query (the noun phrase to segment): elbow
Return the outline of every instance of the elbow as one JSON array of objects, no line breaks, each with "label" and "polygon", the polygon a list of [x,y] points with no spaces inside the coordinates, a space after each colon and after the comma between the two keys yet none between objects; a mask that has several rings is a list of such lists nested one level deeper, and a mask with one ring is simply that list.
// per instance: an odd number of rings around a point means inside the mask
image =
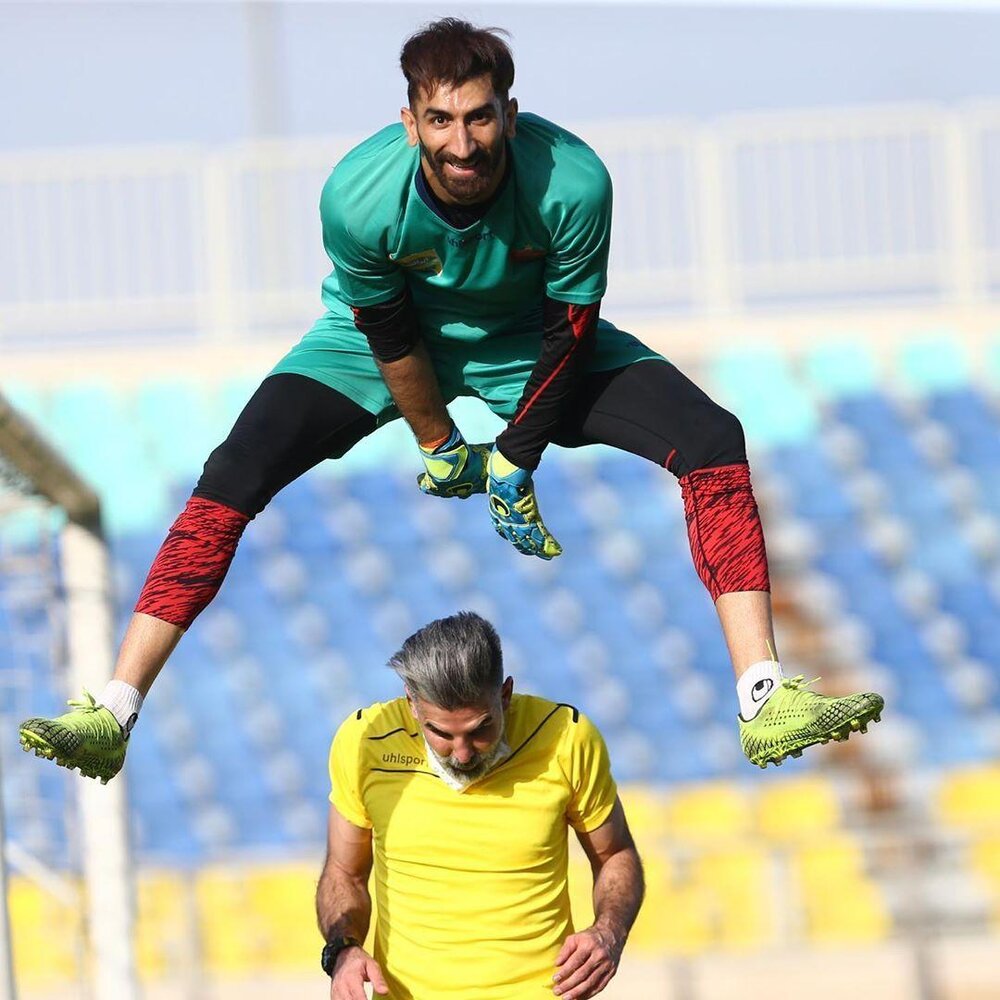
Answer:
[{"label": "elbow", "polygon": [[368,343],[377,364],[380,368],[406,358],[414,352],[416,345],[416,341],[402,341],[390,343],[380,342],[368,337]]}]

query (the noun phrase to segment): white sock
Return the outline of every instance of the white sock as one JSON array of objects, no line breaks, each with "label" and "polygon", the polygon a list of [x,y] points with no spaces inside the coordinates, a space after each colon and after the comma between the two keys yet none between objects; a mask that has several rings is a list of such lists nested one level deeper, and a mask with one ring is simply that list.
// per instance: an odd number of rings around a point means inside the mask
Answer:
[{"label": "white sock", "polygon": [[111,711],[127,736],[129,735],[136,721],[143,702],[143,697],[135,687],[119,680],[112,680],[106,686],[101,696],[97,699],[98,703]]},{"label": "white sock", "polygon": [[737,680],[737,692],[740,708],[740,715],[744,721],[752,720],[779,686],[783,676],[780,663],[772,659],[752,664]]}]

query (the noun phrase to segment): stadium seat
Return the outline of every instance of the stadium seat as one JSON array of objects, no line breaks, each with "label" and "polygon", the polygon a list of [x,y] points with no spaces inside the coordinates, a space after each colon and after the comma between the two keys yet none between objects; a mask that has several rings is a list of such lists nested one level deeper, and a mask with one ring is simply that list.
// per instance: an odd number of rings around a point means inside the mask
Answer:
[{"label": "stadium seat", "polygon": [[957,769],[944,775],[939,785],[936,803],[938,815],[950,826],[967,831],[1000,830],[1000,764]]},{"label": "stadium seat", "polygon": [[835,829],[840,822],[841,810],[837,796],[828,779],[813,776],[776,781],[760,791],[756,799],[756,825],[761,835],[774,843],[795,843]]},{"label": "stadium seat", "polygon": [[49,414],[50,404],[49,395],[36,386],[23,382],[6,379],[0,385],[0,391],[16,409],[40,430],[46,427],[51,421]]},{"label": "stadium seat", "polygon": [[1000,337],[995,332],[987,348],[985,363],[981,374],[985,383],[993,390],[1000,389]]},{"label": "stadium seat", "polygon": [[773,862],[769,855],[757,846],[744,845],[708,850],[698,854],[691,863],[692,883],[711,893],[715,945],[726,950],[746,950],[765,946],[774,940],[775,931],[772,894],[769,890],[773,875]]},{"label": "stadium seat", "polygon": [[966,385],[969,380],[969,366],[962,347],[955,337],[917,337],[910,339],[901,347],[894,370],[895,375],[907,389],[921,395],[931,393],[952,391]]},{"label": "stadium seat", "polygon": [[213,400],[204,386],[188,381],[154,378],[141,383],[136,392],[134,406],[136,429],[148,453],[166,479],[183,481],[193,487],[211,450],[222,441],[222,432],[213,413]]},{"label": "stadium seat", "polygon": [[847,834],[825,835],[812,843],[794,849],[791,858],[792,872],[800,892],[805,912],[808,938],[816,943],[829,944],[865,943],[882,940],[889,931],[890,919],[887,907],[880,891],[866,876],[862,851],[859,843]]},{"label": "stadium seat", "polygon": [[874,943],[885,939],[891,931],[891,918],[884,899],[877,887],[866,881],[841,883],[834,894],[821,904],[807,906],[807,934],[810,941],[820,944]]},{"label": "stadium seat", "polygon": [[139,971],[145,978],[161,978],[191,962],[192,954],[198,947],[198,928],[192,921],[194,907],[192,878],[178,871],[158,870],[144,870],[137,879],[136,952]]},{"label": "stadium seat", "polygon": [[746,794],[736,785],[716,782],[674,790],[668,798],[665,820],[665,831],[670,840],[692,845],[700,845],[740,840],[750,831],[752,820],[752,806]]},{"label": "stadium seat", "polygon": [[9,880],[7,902],[12,932],[13,961],[18,981],[40,987],[78,978],[82,971],[79,966],[83,929],[83,901],[77,897],[72,902],[56,900],[37,884],[23,877],[15,876]]},{"label": "stadium seat", "polygon": [[247,880],[247,907],[255,916],[267,937],[267,947],[262,957],[269,968],[277,971],[310,968],[316,960],[316,948],[319,938],[315,923],[314,899],[316,883],[319,873],[317,865],[293,864],[259,866],[254,869]]},{"label": "stadium seat", "polygon": [[665,799],[659,789],[642,784],[629,783],[619,786],[619,795],[623,805],[631,831],[635,837],[645,840],[660,839],[667,833]]},{"label": "stadium seat", "polygon": [[715,359],[710,368],[710,378],[723,404],[738,413],[749,438],[763,447],[798,443],[808,439],[818,431],[819,415],[815,402],[808,390],[793,374],[785,357],[779,351],[761,348],[724,352]]},{"label": "stadium seat", "polygon": [[974,875],[978,875],[986,884],[992,900],[992,912],[995,927],[1000,927],[1000,834],[994,833],[977,839],[970,845],[968,857],[970,867]]},{"label": "stadium seat", "polygon": [[263,967],[261,956],[266,955],[270,944],[268,926],[259,913],[251,909],[245,871],[215,867],[203,867],[197,876],[195,891],[201,930],[200,938],[204,965],[210,972],[224,974],[243,973]]},{"label": "stadium seat", "polygon": [[804,373],[811,386],[825,398],[835,398],[841,396],[871,393],[876,388],[878,377],[876,362],[871,351],[860,340],[825,344],[811,350],[807,353],[803,367]]}]

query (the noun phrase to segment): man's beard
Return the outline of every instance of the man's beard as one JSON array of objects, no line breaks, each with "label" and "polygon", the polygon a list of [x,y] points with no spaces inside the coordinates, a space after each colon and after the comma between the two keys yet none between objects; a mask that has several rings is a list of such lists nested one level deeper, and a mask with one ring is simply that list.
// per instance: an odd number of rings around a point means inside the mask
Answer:
[{"label": "man's beard", "polygon": [[428,742],[424,739],[428,760],[432,768],[450,787],[462,791],[483,777],[499,764],[510,756],[511,749],[505,740],[505,729],[496,744],[483,754],[477,754],[468,765],[459,765],[448,758],[443,758],[435,752]]},{"label": "man's beard", "polygon": [[[500,138],[493,149],[480,148],[475,155],[464,161],[442,151],[432,155],[421,141],[420,146],[423,159],[428,165],[441,187],[460,204],[473,204],[484,199],[495,180],[497,173],[502,167],[504,139]],[[475,174],[469,177],[457,177],[447,172],[445,165],[449,163],[464,167],[474,166],[476,170]]]}]

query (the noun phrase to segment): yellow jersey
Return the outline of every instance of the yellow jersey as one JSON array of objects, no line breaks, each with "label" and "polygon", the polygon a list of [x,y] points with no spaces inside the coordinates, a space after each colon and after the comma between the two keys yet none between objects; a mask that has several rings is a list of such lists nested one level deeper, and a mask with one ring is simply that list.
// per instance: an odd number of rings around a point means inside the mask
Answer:
[{"label": "yellow jersey", "polygon": [[429,766],[424,738],[405,698],[375,704],[350,716],[337,731],[330,753],[331,803],[348,822],[373,831],[373,870],[376,918],[374,954],[386,977],[392,1000],[523,1000],[551,996],[556,956],[572,928],[567,880],[568,827],[589,833],[608,819],[617,795],[604,740],[592,723],[573,706],[515,693],[505,714],[506,738],[512,754],[481,779],[459,792],[443,782]]}]

